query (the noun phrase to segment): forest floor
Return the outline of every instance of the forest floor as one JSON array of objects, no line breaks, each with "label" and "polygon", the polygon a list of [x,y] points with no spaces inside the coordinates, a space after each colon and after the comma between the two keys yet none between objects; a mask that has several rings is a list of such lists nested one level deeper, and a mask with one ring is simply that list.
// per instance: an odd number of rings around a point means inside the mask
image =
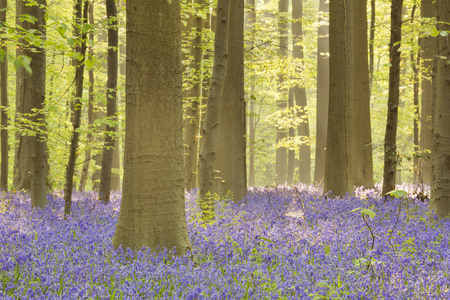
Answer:
[{"label": "forest floor", "polygon": [[[0,207],[0,299],[450,299],[450,220],[439,220],[427,212],[428,203],[412,197],[394,199],[385,202],[378,190],[358,190],[354,196],[335,198],[322,195],[319,188],[311,186],[250,189],[246,204],[218,201],[215,222],[203,224],[195,195],[186,193],[186,214],[192,251],[188,256],[168,260],[167,253],[153,254],[147,249],[133,254],[135,259],[127,260],[122,250],[114,250],[111,243],[120,207],[120,193],[113,194],[111,203],[105,206],[96,201],[93,193],[74,193],[73,214],[65,221],[63,217],[64,205],[62,196],[49,196],[49,206],[43,210],[30,210],[30,198],[25,193],[3,194]],[[402,190],[415,191],[415,186],[402,186]]]}]

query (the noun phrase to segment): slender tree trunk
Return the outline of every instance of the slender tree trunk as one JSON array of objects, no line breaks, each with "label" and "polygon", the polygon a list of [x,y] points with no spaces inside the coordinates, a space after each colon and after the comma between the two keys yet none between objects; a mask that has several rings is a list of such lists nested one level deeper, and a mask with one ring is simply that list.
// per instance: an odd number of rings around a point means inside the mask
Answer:
[{"label": "slender tree trunk", "polygon": [[[294,171],[296,164],[295,153],[295,149],[288,148],[288,155],[287,176],[287,184],[289,185],[293,184],[294,180]],[[290,118],[294,119],[295,117],[294,93],[294,88],[290,88],[289,91],[288,106],[289,110]],[[288,131],[289,139],[292,140],[295,138],[295,129],[293,125],[290,125]]]},{"label": "slender tree trunk", "polygon": [[[417,155],[419,150],[419,117],[420,113],[419,106],[419,70],[418,66],[420,63],[420,53],[418,53],[416,58],[413,50],[411,50],[410,58],[411,60],[411,65],[413,72],[413,98],[414,112],[413,129],[414,151],[413,163],[414,169],[413,182],[418,184],[418,173],[419,159]],[[418,39],[413,38],[411,42],[412,43],[416,42],[418,45]]]},{"label": "slender tree trunk", "polygon": [[45,35],[45,14],[46,0],[39,0],[35,5],[29,6],[23,6],[24,13],[36,18],[35,22],[29,25],[31,29],[37,32],[37,38],[41,38],[41,46],[35,46],[27,45],[26,53],[31,59],[30,67],[32,71],[30,84],[31,92],[31,101],[32,111],[36,111],[33,115],[32,120],[37,126],[38,133],[32,137],[31,148],[32,149],[31,156],[32,163],[31,168],[31,203],[32,207],[37,207],[44,208],[47,203],[47,191],[46,187],[47,171],[47,153],[45,127],[45,116],[43,112],[45,104],[46,55],[44,47]]},{"label": "slender tree trunk", "polygon": [[216,32],[214,42],[214,66],[211,78],[204,124],[202,131],[202,136],[199,157],[199,180],[200,198],[203,202],[201,203],[204,216],[206,220],[214,216],[214,203],[211,196],[216,192],[214,188],[214,180],[215,162],[217,150],[217,139],[219,123],[219,116],[221,104],[221,98],[223,93],[227,71],[228,43],[228,34],[229,18],[230,0],[219,0],[217,7],[217,17]]},{"label": "slender tree trunk", "polygon": [[219,118],[217,161],[217,168],[223,181],[222,189],[223,195],[231,191],[231,195],[236,202],[244,198],[247,194],[246,155],[246,113],[244,81],[244,0],[230,0],[230,18],[228,40],[228,50],[229,56],[227,62],[227,73],[225,81]]},{"label": "slender tree trunk", "polygon": [[167,250],[172,254],[179,256],[185,255],[190,246],[186,223],[184,193],[183,134],[181,51],[181,26],[180,0],[173,0],[170,4],[166,1],[127,0],[127,34],[126,119],[123,196],[118,222],[113,240],[113,246],[137,251],[144,247],[148,247],[155,252]]},{"label": "slender tree trunk", "polygon": [[[93,69],[89,69],[88,73],[89,79],[89,91],[88,114],[88,125],[89,129],[92,125],[94,120],[93,106],[94,100],[94,87],[95,81]],[[91,158],[91,149],[88,145],[85,155],[85,159],[83,163],[82,169],[79,186],[79,190],[81,191],[85,190],[86,183],[88,175]],[[92,1],[89,5],[89,24],[94,25],[94,4]],[[94,46],[89,46],[89,54],[91,60],[94,56]],[[92,134],[89,132],[87,135],[87,144],[90,145],[92,144]],[[90,41],[94,41],[94,33],[95,32],[91,31],[89,37]]]},{"label": "slender tree trunk", "polygon": [[[279,53],[282,60],[286,59],[288,52],[288,27],[287,14],[289,7],[289,0],[279,0],[278,5],[278,11],[280,15],[278,21],[278,26],[280,38],[279,45]],[[288,157],[287,148],[277,146],[276,153],[276,184],[285,184],[287,180],[287,161]],[[277,107],[279,111],[285,111],[287,107],[287,100],[288,94],[286,88],[283,87],[285,82],[284,74],[280,73],[278,76],[278,90],[280,94],[280,98],[277,101]],[[277,128],[276,141],[278,145],[282,140],[286,139],[288,134],[286,128]]]},{"label": "slender tree trunk", "polygon": [[391,26],[390,49],[390,56],[389,87],[388,110],[386,130],[384,146],[384,168],[382,193],[385,194],[395,189],[395,178],[397,163],[397,150],[396,145],[397,135],[398,117],[399,95],[400,73],[400,50],[401,36],[402,14],[403,0],[393,0],[391,8]]},{"label": "slender tree trunk", "polygon": [[[449,60],[450,56],[450,47],[447,36],[438,35],[437,40],[437,55],[435,58],[437,64],[436,81],[436,98],[434,110],[433,125],[433,137],[432,170],[431,195],[430,201],[429,210],[435,212],[439,218],[449,217],[450,209],[450,167],[449,163],[450,159],[449,152],[450,154],[450,101],[449,97],[450,93],[450,86],[449,82],[450,74]],[[450,3],[446,0],[437,0],[437,28],[439,32],[450,32]]]},{"label": "slender tree trunk", "polygon": [[106,124],[106,132],[104,144],[104,152],[102,158],[101,181],[100,179],[99,198],[104,204],[108,203],[111,189],[111,174],[113,157],[114,151],[117,115],[116,117],[117,105],[117,89],[118,67],[118,31],[117,10],[115,0],[106,0],[106,6],[108,22],[108,45],[107,68],[107,75],[108,75],[106,91],[107,107],[107,118],[114,122]]},{"label": "slender tree trunk", "polygon": [[352,19],[353,23],[352,30],[353,39],[352,78],[352,97],[351,101],[352,113],[350,141],[350,149],[352,152],[351,156],[352,186],[363,186],[369,188],[374,187],[373,172],[372,147],[370,104],[370,88],[369,77],[368,54],[367,19],[367,0],[353,0],[353,15]]},{"label": "slender tree trunk", "polygon": [[[192,47],[193,48],[194,60],[193,64],[194,74],[193,86],[191,92],[192,100],[186,109],[187,118],[186,135],[187,152],[185,166],[185,187],[188,191],[197,186],[198,164],[198,142],[200,114],[200,106],[202,95],[202,55],[203,57],[202,42],[203,18],[198,14],[194,17],[195,35]],[[204,0],[196,0],[195,2],[197,8],[200,12],[204,12]]]},{"label": "slender tree trunk", "polygon": [[346,75],[348,71],[348,55],[346,51],[349,47],[347,39],[347,24],[350,20],[346,17],[346,5],[348,5],[348,0],[342,1],[330,1],[330,78],[329,105],[328,124],[326,154],[324,188],[324,192],[332,191],[335,196],[343,196],[349,189],[348,147],[348,116],[347,112],[348,88],[349,83]]},{"label": "slender tree trunk", "polygon": [[[1,119],[1,162],[0,173],[1,171],[0,188],[4,191],[8,191],[8,171],[9,165],[8,154],[9,150],[8,139],[8,129],[7,131],[8,121],[7,111],[8,105],[8,63],[6,59],[7,47],[5,41],[1,38],[2,49],[5,56],[0,64],[0,81],[1,96],[0,94],[1,101],[0,103],[2,107],[0,111]],[[0,22],[6,22],[6,16],[7,0],[0,0]]]},{"label": "slender tree trunk", "polygon": [[[296,86],[294,87],[295,99],[295,104],[297,107],[297,120],[304,120],[298,127],[298,134],[304,143],[301,144],[299,150],[299,181],[306,184],[310,184],[311,180],[311,151],[309,141],[309,120],[307,112],[307,100],[305,87]],[[292,24],[293,44],[293,57],[300,60],[303,65],[303,58],[304,60],[303,47],[303,31],[302,26],[303,6],[302,1],[292,0],[292,18],[297,21]],[[301,73],[299,69],[298,73]]]},{"label": "slender tree trunk", "polygon": [[[78,31],[81,45],[79,50],[82,57],[82,59],[76,63],[75,70],[75,89],[76,87],[74,103],[72,130],[72,135],[70,143],[68,162],[66,166],[64,192],[65,208],[64,213],[66,217],[70,213],[72,200],[73,184],[73,179],[75,168],[79,137],[78,129],[80,128],[81,122],[81,113],[82,105],[81,101],[83,92],[84,70],[84,63],[86,51],[86,40],[87,32],[79,34],[82,31]],[[83,11],[81,11],[82,7],[82,0],[78,0],[75,6],[76,14],[76,19],[79,26],[87,22],[89,2],[87,0],[84,4]]]},{"label": "slender tree trunk", "polygon": [[[254,97],[255,86],[253,82],[253,77],[250,80],[250,94],[248,98],[249,106],[249,134],[248,145],[249,149],[248,154],[249,158],[248,163],[248,186],[255,186],[255,141],[256,137],[255,130],[255,95]],[[245,5],[249,6],[249,10],[246,16],[246,21],[245,21],[247,28],[250,32],[250,37],[248,43],[248,49],[253,49],[254,45],[255,36],[254,35],[254,29],[256,18],[255,0],[247,0]]]},{"label": "slender tree trunk", "polygon": [[371,8],[370,32],[369,35],[369,85],[370,93],[372,93],[373,78],[374,70],[374,51],[375,33],[376,23],[375,25],[376,17],[376,0],[370,0]]},{"label": "slender tree trunk", "polygon": [[329,5],[326,0],[320,0],[319,5],[319,17],[317,63],[317,106],[316,129],[316,145],[315,160],[314,181],[318,183],[323,181],[325,176],[325,168],[326,146],[327,138],[328,118],[329,96],[330,74],[329,55],[329,30],[328,19]]},{"label": "slender tree trunk", "polygon": [[[421,101],[420,134],[419,138],[420,148],[421,151],[431,151],[433,142],[432,129],[432,117],[433,95],[433,88],[431,76],[431,71],[432,71],[435,46],[435,37],[430,36],[426,36],[421,38],[420,44],[421,50],[422,70],[424,70],[422,74],[422,94]],[[429,154],[424,153],[419,161],[420,166],[419,173],[419,179],[422,183],[429,184],[431,183],[431,159]],[[436,17],[436,0],[421,0],[421,16],[425,18],[431,18]]]},{"label": "slender tree trunk", "polygon": [[[30,136],[21,135],[20,131],[17,131],[16,135],[14,171],[13,182],[13,188],[16,190],[31,190],[31,144],[32,140]],[[30,74],[28,74],[22,66],[16,69],[16,112],[15,123],[20,127],[26,124],[20,120],[31,114],[31,103]],[[25,21],[22,22],[19,17],[23,14],[23,8],[24,4],[23,0],[16,0],[16,24],[26,30],[29,30],[29,23]],[[17,46],[16,51],[16,56],[24,55],[24,50]],[[18,43],[24,43],[22,38]]]}]

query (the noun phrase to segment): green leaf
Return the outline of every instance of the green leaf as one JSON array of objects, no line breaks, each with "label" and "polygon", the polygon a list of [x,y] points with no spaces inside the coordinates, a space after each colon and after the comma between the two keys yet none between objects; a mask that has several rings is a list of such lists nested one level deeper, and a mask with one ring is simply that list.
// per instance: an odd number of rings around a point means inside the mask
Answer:
[{"label": "green leaf", "polygon": [[375,212],[370,209],[361,209],[361,214],[363,215],[367,215],[372,218],[374,218],[376,214]]},{"label": "green leaf", "polygon": [[330,251],[330,249],[328,245],[325,245],[324,250],[326,255],[328,255]]},{"label": "green leaf", "polygon": [[408,195],[409,194],[405,191],[401,190],[393,190],[389,192],[388,191],[387,195],[394,196],[396,198],[407,197]]},{"label": "green leaf", "polygon": [[263,237],[259,237],[260,239],[271,243],[275,243],[271,240]]},{"label": "green leaf", "polygon": [[91,69],[94,65],[94,61],[90,59],[86,60],[85,59],[85,64],[88,69]]},{"label": "green leaf", "polygon": [[357,207],[359,208],[356,208],[350,211],[350,213],[357,211],[361,209],[361,207]]},{"label": "green leaf", "polygon": [[443,37],[444,37],[448,36],[449,32],[447,31],[442,31],[438,33]]},{"label": "green leaf", "polygon": [[75,43],[73,39],[71,38],[67,38],[67,41],[70,47],[73,47]]}]

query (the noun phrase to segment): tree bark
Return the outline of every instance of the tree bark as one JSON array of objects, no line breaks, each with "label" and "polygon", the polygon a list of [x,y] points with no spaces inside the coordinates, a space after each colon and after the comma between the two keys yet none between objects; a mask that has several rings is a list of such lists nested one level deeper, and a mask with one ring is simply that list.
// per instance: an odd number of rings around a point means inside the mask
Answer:
[{"label": "tree bark", "polygon": [[[79,52],[82,56],[81,60],[77,61],[75,65],[75,94],[72,118],[72,135],[70,143],[68,162],[66,166],[65,176],[64,197],[65,204],[64,215],[66,216],[70,213],[72,201],[73,183],[73,179],[75,168],[79,137],[78,129],[80,128],[81,122],[81,111],[82,105],[81,101],[83,92],[84,70],[84,63],[86,51],[86,39],[87,33],[81,33],[80,29],[75,31],[78,36],[80,44],[79,48]],[[87,22],[89,2],[86,0],[82,11],[82,0],[77,0],[75,7],[76,15],[76,21],[80,27],[81,25]]]},{"label": "tree bark", "polygon": [[[420,41],[422,66],[422,87],[420,127],[420,137],[419,135],[420,150],[423,152],[419,161],[420,168],[419,171],[419,181],[425,184],[431,184],[431,166],[432,164],[430,154],[425,152],[430,152],[433,146],[432,125],[433,88],[431,76],[431,72],[433,67],[433,63],[436,39],[431,36],[423,36]],[[436,7],[435,0],[421,0],[421,16],[424,18],[431,18],[436,17]]]},{"label": "tree bark", "polygon": [[[89,131],[87,137],[87,144],[89,145],[86,150],[80,178],[79,189],[81,191],[85,190],[86,183],[88,175],[91,158],[91,149],[90,145],[92,144],[92,135]],[[88,112],[88,128],[91,128],[94,120],[93,104],[94,102],[94,89],[95,79],[93,69],[89,69],[88,73],[89,79],[89,89]],[[94,25],[94,4],[92,1],[89,5],[89,24]],[[94,47],[89,45],[89,53],[90,59],[94,59]],[[94,33],[92,30],[88,38],[92,41],[94,41]]]},{"label": "tree bark", "polygon": [[[303,122],[297,127],[298,135],[304,143],[301,144],[299,148],[299,182],[307,184],[310,184],[311,180],[311,151],[309,141],[309,120],[307,112],[307,100],[305,87],[295,86],[294,88],[295,100],[295,104],[297,108],[297,119]],[[294,0],[292,2],[292,18],[297,22],[292,23],[293,45],[293,55],[294,59],[298,59],[304,65],[303,61],[304,57],[303,50],[303,31],[302,26],[303,6],[302,1]],[[299,74],[302,71],[298,70]]]},{"label": "tree bark", "polygon": [[[1,42],[4,55],[5,55],[2,62],[0,62],[0,85],[1,93],[0,97],[1,99],[0,103],[2,107],[0,111],[1,121],[1,162],[0,173],[1,171],[0,188],[4,191],[8,191],[8,175],[9,161],[8,156],[9,149],[8,140],[8,128],[7,130],[8,122],[7,110],[8,106],[8,63],[6,59],[7,47],[5,42],[2,38]],[[6,16],[7,0],[0,0],[0,22],[6,22]]]},{"label": "tree bark", "polygon": [[[294,148],[290,147],[288,150],[288,155],[287,176],[287,183],[288,185],[292,185],[294,181],[294,170],[296,165],[295,152],[296,152]],[[290,87],[289,91],[288,106],[289,110],[290,118],[294,119],[296,116],[295,117],[294,93],[294,89]],[[292,140],[295,138],[295,130],[294,125],[290,125],[288,131],[289,139]]]},{"label": "tree bark", "polygon": [[332,191],[333,195],[342,196],[349,191],[349,175],[348,160],[348,116],[347,112],[348,106],[348,86],[349,84],[347,74],[348,62],[347,51],[349,47],[346,34],[348,22],[350,21],[346,15],[346,7],[349,3],[349,0],[342,1],[330,1],[330,78],[329,105],[328,124],[326,154],[324,188],[324,192]]},{"label": "tree bark", "polygon": [[[436,99],[434,108],[433,127],[432,175],[431,192],[429,210],[434,212],[439,218],[449,217],[450,211],[450,112],[450,101],[449,97],[450,93],[450,47],[447,36],[439,35],[436,39],[438,53],[435,59],[437,64],[436,81]],[[450,3],[446,0],[437,0],[437,28],[440,33],[450,32]]]},{"label": "tree bark", "polygon": [[376,8],[376,0],[370,0],[371,8],[370,32],[369,37],[369,82],[370,94],[372,91],[373,80],[374,68],[374,48],[375,36]]},{"label": "tree bark", "polygon": [[[287,159],[288,157],[287,148],[278,146],[282,140],[286,139],[288,134],[286,128],[277,128],[276,143],[277,141],[276,156],[276,184],[286,184],[287,178]],[[280,59],[284,60],[287,58],[288,50],[288,27],[287,14],[289,7],[289,0],[279,0],[278,5],[278,11],[279,15],[278,24],[279,33],[280,37],[279,42],[279,51]],[[278,91],[281,95],[277,101],[277,107],[279,111],[285,111],[287,107],[287,102],[288,92],[283,86],[285,81],[284,74],[280,73],[278,76]]]},{"label": "tree bark", "polygon": [[106,89],[107,109],[107,117],[109,121],[106,126],[106,132],[104,144],[104,152],[102,158],[101,178],[100,179],[99,198],[105,204],[109,202],[111,187],[111,173],[115,142],[116,125],[117,119],[116,113],[117,109],[117,89],[118,67],[118,31],[117,10],[115,0],[106,0],[106,7],[108,22],[108,43],[107,66],[107,76],[108,76]]},{"label": "tree bark", "polygon": [[214,180],[215,162],[217,150],[217,139],[219,123],[219,115],[221,107],[221,100],[223,93],[227,71],[228,45],[228,35],[230,0],[219,0],[217,8],[217,17],[216,32],[214,40],[214,66],[211,78],[207,105],[199,155],[199,185],[201,204],[205,220],[214,217],[214,199],[211,198],[216,192],[214,185]]},{"label": "tree bark", "polygon": [[316,145],[315,160],[314,181],[318,183],[323,181],[325,176],[325,168],[326,146],[327,138],[328,118],[329,96],[330,75],[329,54],[329,30],[328,19],[329,5],[326,0],[320,0],[319,5],[319,19],[317,61],[317,105],[316,128]]},{"label": "tree bark", "polygon": [[44,208],[47,204],[47,191],[46,187],[47,171],[47,153],[45,127],[45,116],[43,112],[45,105],[46,53],[44,47],[45,35],[45,18],[46,0],[38,0],[36,4],[31,6],[27,5],[22,7],[23,13],[35,17],[36,21],[30,24],[29,28],[36,31],[37,38],[41,39],[41,45],[37,46],[27,45],[25,52],[31,59],[30,65],[32,72],[30,80],[31,98],[31,105],[33,113],[32,118],[33,123],[36,124],[37,131],[31,139],[31,158],[32,162],[31,169],[31,203],[32,207],[37,207]]},{"label": "tree bark", "polygon": [[[202,58],[203,54],[202,46],[203,18],[198,14],[194,17],[195,37],[192,45],[194,57],[193,67],[194,71],[194,76],[193,85],[191,91],[191,99],[190,104],[186,109],[187,118],[188,118],[185,130],[186,132],[186,143],[187,149],[185,165],[185,188],[189,191],[193,188],[197,187],[198,169],[198,142],[200,114],[200,105],[202,97]],[[203,11],[204,9],[204,0],[196,0],[195,2],[198,10]]]},{"label": "tree bark", "polygon": [[[250,78],[250,94],[248,98],[249,106],[249,115],[248,120],[249,124],[248,155],[249,156],[248,163],[248,186],[255,186],[255,141],[256,137],[255,118],[255,95],[254,97],[255,86]],[[255,36],[254,34],[256,17],[255,0],[247,0],[246,4],[249,8],[248,12],[245,17],[246,17],[245,23],[247,27],[248,31],[250,31],[250,37],[248,43],[248,49],[252,49],[254,45]]]},{"label": "tree bark", "polygon": [[230,0],[230,18],[228,38],[228,51],[227,70],[219,116],[217,160],[217,168],[223,181],[222,187],[222,191],[224,195],[231,192],[231,195],[236,202],[244,198],[247,194],[246,155],[246,113],[244,81],[244,0]]},{"label": "tree bark", "polygon": [[391,7],[391,26],[390,49],[390,56],[389,85],[388,108],[387,120],[384,147],[384,168],[382,193],[385,194],[395,189],[395,180],[396,168],[398,163],[397,158],[397,150],[396,145],[397,135],[398,117],[399,95],[400,73],[400,52],[401,34],[402,16],[403,0],[393,0]]},{"label": "tree bark", "polygon": [[[15,137],[15,156],[13,182],[13,188],[16,190],[31,190],[31,167],[32,163],[31,158],[31,146],[32,138],[29,136],[21,135],[20,131],[17,131]],[[16,111],[15,122],[19,128],[24,125],[20,118],[25,118],[31,114],[31,103],[30,74],[28,74],[22,66],[16,69]],[[29,23],[25,21],[21,22],[19,16],[23,15],[23,0],[16,0],[16,24],[26,30],[29,30]],[[24,54],[24,50],[17,46],[16,51],[16,58]],[[23,44],[25,42],[20,38],[19,43]]]},{"label": "tree bark", "polygon": [[126,0],[127,23],[126,27],[127,37],[126,115],[123,196],[118,222],[113,240],[113,246],[136,251],[145,246],[156,252],[167,250],[180,256],[185,254],[190,247],[186,223],[184,195],[183,134],[181,59],[181,17],[179,0],[166,1]]},{"label": "tree bark", "polygon": [[352,110],[351,114],[350,143],[351,158],[352,186],[363,186],[370,189],[374,186],[373,173],[372,148],[371,123],[370,106],[370,88],[368,58],[367,15],[367,0],[353,0],[352,31],[353,38],[352,73],[352,97],[350,106]]}]

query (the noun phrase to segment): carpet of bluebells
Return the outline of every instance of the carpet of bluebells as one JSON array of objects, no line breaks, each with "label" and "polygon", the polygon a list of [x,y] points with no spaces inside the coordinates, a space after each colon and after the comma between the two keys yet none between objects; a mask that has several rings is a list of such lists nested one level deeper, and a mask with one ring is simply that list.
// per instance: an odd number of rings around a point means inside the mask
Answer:
[{"label": "carpet of bluebells", "polygon": [[[154,254],[147,249],[134,253],[114,250],[111,244],[120,207],[120,194],[114,194],[109,205],[100,204],[93,193],[74,193],[73,214],[65,221],[63,217],[63,200],[60,194],[49,196],[49,206],[43,210],[31,210],[29,196],[23,193],[4,194],[0,200],[0,299],[450,299],[450,220],[439,220],[427,212],[427,201],[422,201],[412,196],[385,201],[378,190],[358,190],[353,197],[334,198],[324,195],[318,187],[308,186],[250,189],[246,203],[235,204],[224,200],[217,203],[217,216],[213,223],[203,224],[194,194],[186,194],[186,214],[193,251],[184,257],[168,259],[168,253]],[[413,191],[415,187],[405,186],[400,188]]]}]

